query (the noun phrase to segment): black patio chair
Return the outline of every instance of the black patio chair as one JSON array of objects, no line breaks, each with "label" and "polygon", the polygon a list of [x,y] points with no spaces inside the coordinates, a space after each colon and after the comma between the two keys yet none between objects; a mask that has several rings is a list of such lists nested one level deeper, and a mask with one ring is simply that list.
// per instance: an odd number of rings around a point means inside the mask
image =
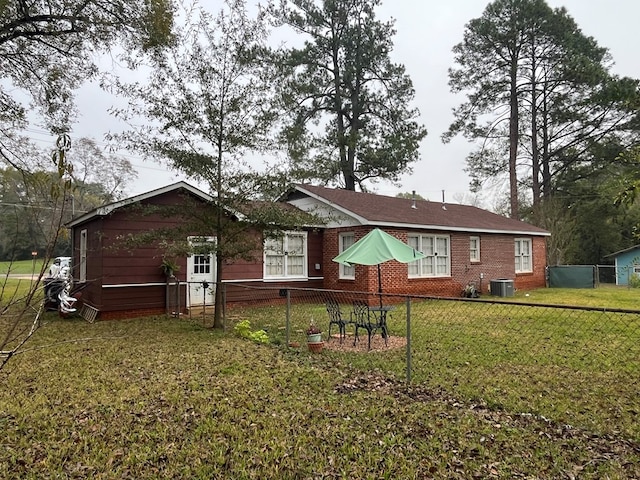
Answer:
[{"label": "black patio chair", "polygon": [[332,338],[331,335],[331,329],[332,325],[337,325],[339,329],[340,342],[341,344],[346,336],[346,326],[349,321],[343,318],[339,303],[333,297],[326,300],[326,307],[329,317],[328,341]]},{"label": "black patio chair", "polygon": [[365,301],[359,300],[355,300],[353,303],[352,320],[355,326],[354,347],[358,340],[358,330],[361,328],[367,330],[368,336],[368,349],[371,350],[371,337],[373,333],[377,328],[376,324],[371,322],[371,313],[368,305]]}]

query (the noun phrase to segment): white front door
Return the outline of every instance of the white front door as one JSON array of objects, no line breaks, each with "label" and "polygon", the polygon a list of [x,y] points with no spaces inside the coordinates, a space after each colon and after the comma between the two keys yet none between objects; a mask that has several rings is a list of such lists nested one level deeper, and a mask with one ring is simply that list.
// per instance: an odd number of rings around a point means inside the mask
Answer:
[{"label": "white front door", "polygon": [[[189,287],[188,290],[188,306],[199,305],[213,305],[215,296],[215,255],[206,253],[195,253],[187,258],[187,266],[188,274],[187,279]],[[188,239],[195,245],[205,242],[214,242],[215,238],[209,237],[205,238],[197,237],[197,239]]]}]

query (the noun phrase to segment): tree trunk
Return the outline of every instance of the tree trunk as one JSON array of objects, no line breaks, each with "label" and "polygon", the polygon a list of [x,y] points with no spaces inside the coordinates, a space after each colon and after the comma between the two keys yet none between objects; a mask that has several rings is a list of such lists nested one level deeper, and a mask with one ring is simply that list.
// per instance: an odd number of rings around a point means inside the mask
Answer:
[{"label": "tree trunk", "polygon": [[551,197],[551,180],[549,152],[549,117],[546,84],[543,95],[543,114],[542,137],[542,158],[541,162],[542,176],[542,180],[541,193],[543,197],[547,199]]},{"label": "tree trunk", "polygon": [[[222,207],[224,198],[223,187],[223,170],[222,166],[223,158],[223,122],[225,116],[221,115],[219,135],[217,141],[216,189],[216,219],[215,223],[216,231],[216,247],[214,251],[216,252],[215,271],[216,284],[214,310],[214,319],[213,328],[223,329],[224,325],[222,315],[223,300],[222,293],[221,283],[223,271],[223,259],[220,246],[224,244],[225,239],[223,235],[223,217],[225,214]],[[222,102],[225,102],[223,97]]]},{"label": "tree trunk", "polygon": [[537,68],[535,42],[535,36],[532,35],[530,48],[531,48],[531,138],[531,151],[532,173],[532,198],[534,207],[540,204],[541,197],[540,174],[540,155],[538,141],[538,94],[537,90],[538,86],[536,78],[537,72]]},{"label": "tree trunk", "polygon": [[223,303],[224,299],[221,278],[223,267],[223,260],[220,255],[216,255],[216,263],[215,267],[216,275],[215,298],[214,313],[214,319],[213,328],[222,329],[224,328],[223,309],[224,305]]},{"label": "tree trunk", "polygon": [[[354,161],[350,158],[350,150],[347,140],[347,135],[344,116],[342,109],[341,95],[336,94],[335,100],[337,121],[336,120],[337,142],[339,149],[340,168],[343,175],[345,185],[345,189],[355,191]],[[339,88],[339,79],[336,79],[336,88]]]},{"label": "tree trunk", "polygon": [[517,165],[517,153],[519,134],[518,100],[517,83],[517,69],[518,65],[517,58],[517,54],[514,53],[511,64],[510,71],[510,109],[509,132],[509,173],[510,195],[510,214],[511,218],[518,219],[518,198],[517,175],[516,169]]}]

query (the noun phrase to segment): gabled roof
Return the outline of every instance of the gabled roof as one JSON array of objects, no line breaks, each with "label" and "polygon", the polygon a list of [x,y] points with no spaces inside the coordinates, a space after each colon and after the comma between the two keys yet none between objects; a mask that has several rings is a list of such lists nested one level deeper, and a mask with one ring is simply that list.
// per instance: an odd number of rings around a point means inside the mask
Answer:
[{"label": "gabled roof", "polygon": [[116,209],[142,201],[167,193],[178,190],[182,190],[191,194],[197,198],[210,202],[214,200],[210,195],[183,181],[182,181],[115,202],[99,207],[85,214],[70,221],[66,226],[73,227],[83,223],[93,218],[108,215]]},{"label": "gabled roof", "polygon": [[635,250],[640,249],[640,244],[638,244],[628,248],[620,250],[604,256],[604,258],[620,256],[618,255],[629,252]]},{"label": "gabled roof", "polygon": [[295,202],[305,196],[312,198],[320,203],[333,208],[353,218],[363,225],[428,229],[433,230],[458,231],[484,233],[500,233],[551,236],[548,231],[521,221],[509,218],[472,206],[385,196],[339,189],[334,189],[306,184],[294,185],[294,191],[288,194],[284,200]]},{"label": "gabled roof", "polygon": [[[215,202],[215,198],[199,189],[183,181],[182,181],[147,192],[99,207],[85,214],[70,221],[66,226],[71,228],[84,223],[94,218],[108,215],[117,209],[161,195],[176,191],[181,191],[205,202]],[[252,210],[259,209],[264,210],[265,206],[271,205],[282,211],[298,211],[303,215],[300,220],[309,222],[306,226],[310,226],[314,219],[313,217],[302,210],[298,209],[293,205],[280,202],[270,202],[254,200],[250,201],[244,206],[235,211],[226,211],[236,218],[245,219]]]}]

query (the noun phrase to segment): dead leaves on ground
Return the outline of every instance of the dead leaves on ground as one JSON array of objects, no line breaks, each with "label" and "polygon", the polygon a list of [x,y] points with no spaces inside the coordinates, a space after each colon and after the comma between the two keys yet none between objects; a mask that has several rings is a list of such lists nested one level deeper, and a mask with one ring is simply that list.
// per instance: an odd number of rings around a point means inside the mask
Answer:
[{"label": "dead leaves on ground", "polygon": [[[628,478],[636,478],[640,472],[638,464],[628,460],[640,457],[640,442],[611,434],[597,434],[565,424],[552,421],[543,416],[530,413],[511,413],[498,408],[491,408],[484,402],[472,403],[464,402],[450,396],[447,392],[431,389],[424,385],[408,385],[404,382],[375,371],[371,372],[358,372],[335,385],[335,392],[339,394],[372,393],[393,396],[401,406],[412,403],[439,404],[444,407],[434,425],[446,428],[447,421],[451,424],[459,423],[462,416],[471,415],[485,431],[496,433],[480,433],[476,436],[467,433],[467,437],[473,436],[483,447],[499,443],[503,456],[521,456],[535,462],[532,457],[541,454],[535,450],[546,444],[553,444],[569,458],[576,458],[576,463],[564,469],[564,474],[568,479],[593,478],[599,464],[613,464],[628,472]],[[465,459],[455,454],[447,463],[448,478],[506,478],[500,462],[485,464],[481,471],[467,471]],[[498,442],[497,437],[515,431],[524,433],[535,440],[526,452],[515,448],[511,453],[504,449],[510,444],[504,441]],[[460,444],[451,448],[454,453],[465,451],[466,457],[481,456],[481,448],[465,446],[462,438]],[[511,471],[510,478],[535,478],[524,472]],[[428,469],[435,477],[441,478],[443,471],[434,465]],[[426,435],[437,435],[437,428],[427,429]],[[535,443],[536,437],[540,442],[539,447]],[[536,478],[548,478],[540,472],[541,476]]]}]

